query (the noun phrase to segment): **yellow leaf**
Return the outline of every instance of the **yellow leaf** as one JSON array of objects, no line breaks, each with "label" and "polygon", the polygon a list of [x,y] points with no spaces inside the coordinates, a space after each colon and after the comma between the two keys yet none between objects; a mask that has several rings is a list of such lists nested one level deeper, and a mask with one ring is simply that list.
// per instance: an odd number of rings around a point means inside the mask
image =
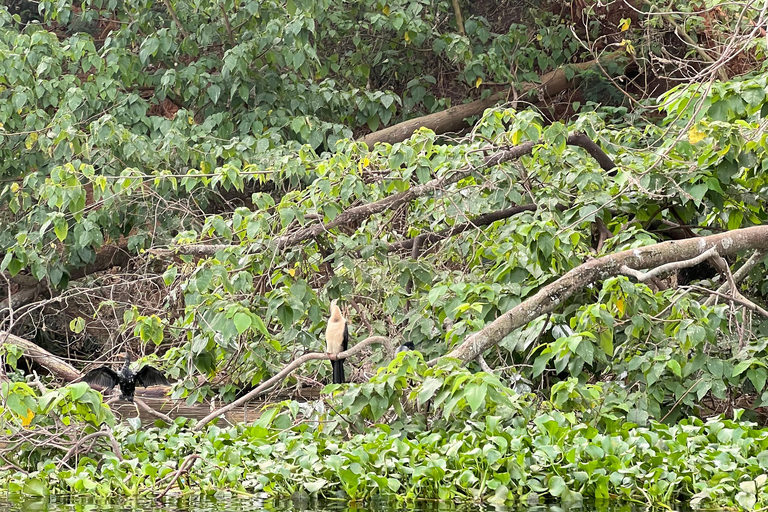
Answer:
[{"label": "yellow leaf", "polygon": [[478,76],[475,82],[475,87],[478,88],[483,82],[482,78]]},{"label": "yellow leaf", "polygon": [[38,135],[37,132],[31,132],[26,139],[25,144],[26,149],[31,149],[34,144],[38,139]]},{"label": "yellow leaf", "polygon": [[21,186],[17,183],[15,182],[11,184],[11,192],[15,194],[16,193],[19,191],[20,187]]},{"label": "yellow leaf", "polygon": [[26,416],[21,416],[22,424],[24,427],[29,426],[31,422],[35,415],[33,411],[31,409],[27,409],[27,413]]},{"label": "yellow leaf", "polygon": [[410,39],[409,32],[405,32],[404,37],[404,38],[406,42],[410,42]]},{"label": "yellow leaf", "polygon": [[619,27],[622,32],[627,31],[630,27],[631,23],[631,19],[627,18],[623,18],[620,22]]},{"label": "yellow leaf", "polygon": [[623,318],[625,311],[625,303],[623,299],[624,298],[620,298],[616,300],[616,307],[621,317],[622,316]]},{"label": "yellow leaf", "polygon": [[388,16],[390,13],[390,7],[387,5],[385,5],[382,9],[383,14]]},{"label": "yellow leaf", "polygon": [[191,125],[195,124],[194,118],[192,116],[188,116],[188,123]]},{"label": "yellow leaf", "polygon": [[624,39],[623,39],[620,44],[621,47],[624,47],[629,54],[633,55],[635,54],[635,50],[630,40]]},{"label": "yellow leaf", "polygon": [[295,268],[293,269],[288,269],[287,272],[291,277],[295,277],[296,273],[296,269]]},{"label": "yellow leaf", "polygon": [[688,139],[691,144],[696,144],[705,138],[706,134],[702,131],[701,131],[695,126],[688,131]]}]

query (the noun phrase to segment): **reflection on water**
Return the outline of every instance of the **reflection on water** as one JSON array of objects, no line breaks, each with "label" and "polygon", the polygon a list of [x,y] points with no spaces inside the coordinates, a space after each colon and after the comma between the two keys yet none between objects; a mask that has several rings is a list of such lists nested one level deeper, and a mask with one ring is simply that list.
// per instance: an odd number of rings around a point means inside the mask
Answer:
[{"label": "reflection on water", "polygon": [[320,502],[316,500],[275,501],[252,498],[228,497],[218,499],[202,497],[167,497],[160,502],[144,499],[101,500],[94,498],[69,498],[60,496],[41,499],[35,499],[23,496],[2,496],[0,500],[0,511],[11,512],[95,512],[99,511],[114,512],[312,512],[451,512],[643,512],[647,508],[628,504],[621,505],[611,500],[596,504],[571,504],[567,506],[554,504],[510,507],[498,507],[478,505],[455,505],[450,503],[420,502],[415,505],[400,505],[395,501],[376,500],[370,503],[349,503],[342,501],[332,501]]}]

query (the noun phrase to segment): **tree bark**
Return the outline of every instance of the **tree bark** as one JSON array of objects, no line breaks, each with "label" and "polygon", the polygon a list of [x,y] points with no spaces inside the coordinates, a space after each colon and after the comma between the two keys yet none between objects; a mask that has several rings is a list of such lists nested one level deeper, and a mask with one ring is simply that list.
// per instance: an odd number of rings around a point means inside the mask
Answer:
[{"label": "tree bark", "polygon": [[[534,295],[500,316],[493,322],[469,337],[446,356],[462,360],[465,364],[473,360],[489,348],[497,344],[512,331],[525,325],[536,317],[553,311],[579,290],[598,281],[619,275],[622,266],[637,270],[651,268],[677,261],[693,259],[714,247],[720,256],[730,256],[746,250],[768,251],[768,226],[756,226],[698,238],[670,241],[620,252],[589,261],[573,269],[552,283],[545,286]],[[436,359],[429,363],[434,364]]]},{"label": "tree bark", "polygon": [[[390,127],[385,128],[361,137],[358,141],[365,142],[370,149],[377,143],[386,143],[393,144],[407,139],[419,128],[427,128],[438,134],[461,131],[467,127],[466,118],[481,114],[488,108],[512,95],[512,90],[493,94],[487,98],[455,106],[443,111],[402,122]],[[567,89],[573,85],[575,78],[567,79],[566,69],[582,71],[589,69],[598,64],[598,59],[586,62],[565,66],[541,76],[540,83],[529,83],[522,86],[521,96],[539,88],[544,97],[552,97]],[[623,53],[615,52],[600,57],[599,62],[604,65],[621,57]]]}]

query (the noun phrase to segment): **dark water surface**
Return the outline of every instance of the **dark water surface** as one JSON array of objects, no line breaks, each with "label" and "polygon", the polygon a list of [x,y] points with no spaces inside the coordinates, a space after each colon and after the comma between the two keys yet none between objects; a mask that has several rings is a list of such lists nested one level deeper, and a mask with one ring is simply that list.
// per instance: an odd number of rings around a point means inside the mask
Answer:
[{"label": "dark water surface", "polygon": [[172,512],[385,512],[585,512],[642,512],[647,509],[641,506],[608,502],[601,505],[585,504],[566,506],[553,504],[522,507],[498,507],[478,505],[456,505],[448,503],[422,502],[412,505],[399,505],[395,502],[376,501],[372,503],[322,502],[313,501],[300,503],[289,501],[278,502],[253,498],[229,497],[219,499],[203,497],[167,497],[160,502],[144,499],[134,499],[106,500],[85,497],[73,498],[64,497],[32,498],[24,496],[0,495],[0,512]]}]

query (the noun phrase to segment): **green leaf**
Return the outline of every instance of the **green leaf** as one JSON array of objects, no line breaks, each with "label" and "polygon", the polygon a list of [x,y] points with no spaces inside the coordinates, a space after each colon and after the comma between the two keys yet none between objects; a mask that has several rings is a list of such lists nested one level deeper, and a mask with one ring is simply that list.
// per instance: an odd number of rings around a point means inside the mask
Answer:
[{"label": "green leaf", "polygon": [[166,269],[166,270],[163,274],[163,279],[166,286],[170,286],[175,280],[177,275],[178,270],[176,266],[173,265]]},{"label": "green leaf", "polygon": [[555,475],[550,478],[548,482],[549,490],[550,494],[556,497],[560,496],[566,488],[566,484],[563,478],[559,476]]},{"label": "green leaf", "polygon": [[208,95],[211,100],[214,104],[217,103],[221,93],[221,88],[217,85],[213,84],[208,87],[207,92]]},{"label": "green leaf", "polygon": [[47,496],[49,495],[49,491],[46,485],[42,480],[36,478],[32,478],[26,480],[24,484],[22,492],[24,494],[41,497]]},{"label": "green leaf", "polygon": [[54,223],[54,231],[58,239],[62,242],[66,239],[68,231],[68,224],[66,220],[63,215],[60,215],[55,218]]},{"label": "green leaf", "polygon": [[672,359],[668,361],[667,362],[667,368],[668,368],[678,377],[682,378],[682,370],[680,364],[677,360]]},{"label": "green leaf", "polygon": [[315,493],[320,490],[328,483],[327,480],[322,479],[318,479],[313,481],[304,481],[303,484],[307,492],[311,493]]},{"label": "green leaf", "polygon": [[765,387],[766,381],[768,374],[764,368],[757,368],[748,370],[747,375],[750,381],[754,386],[757,393],[761,393]]},{"label": "green leaf", "polygon": [[239,335],[247,330],[251,325],[251,318],[249,314],[243,312],[239,312],[234,315],[233,321]]},{"label": "green leaf", "polygon": [[475,412],[479,409],[484,402],[487,390],[486,384],[470,383],[465,389],[465,397],[472,411]]},{"label": "green leaf", "polygon": [[269,333],[267,328],[263,321],[260,317],[256,315],[251,315],[251,321],[254,327],[263,335],[268,337]]},{"label": "green leaf", "polygon": [[423,383],[419,392],[418,397],[418,403],[421,405],[425,403],[433,397],[435,393],[442,385],[442,381],[436,378],[432,377],[428,377]]},{"label": "green leaf", "polygon": [[82,382],[77,382],[79,383],[69,385],[69,389],[71,398],[75,401],[79,399],[88,391],[89,387],[88,383]]}]

